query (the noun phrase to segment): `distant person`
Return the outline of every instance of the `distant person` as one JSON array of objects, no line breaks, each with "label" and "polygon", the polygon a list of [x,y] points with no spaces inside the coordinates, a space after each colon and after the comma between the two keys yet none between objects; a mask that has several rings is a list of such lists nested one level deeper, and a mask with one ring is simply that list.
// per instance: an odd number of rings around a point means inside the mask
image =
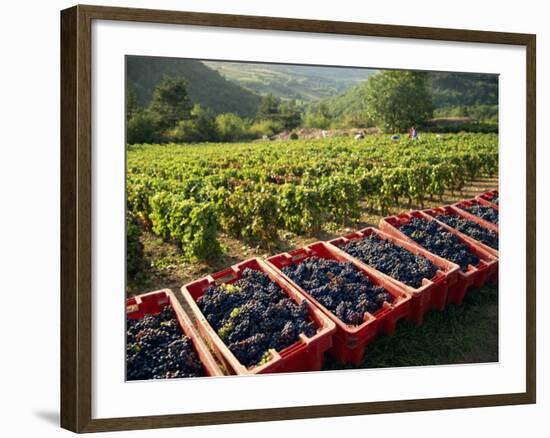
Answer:
[{"label": "distant person", "polygon": [[415,126],[412,126],[409,132],[409,134],[408,138],[414,140],[416,140],[418,138],[418,134]]},{"label": "distant person", "polygon": [[392,141],[396,142],[396,141],[400,140],[400,136],[398,135],[393,135],[391,138]]}]

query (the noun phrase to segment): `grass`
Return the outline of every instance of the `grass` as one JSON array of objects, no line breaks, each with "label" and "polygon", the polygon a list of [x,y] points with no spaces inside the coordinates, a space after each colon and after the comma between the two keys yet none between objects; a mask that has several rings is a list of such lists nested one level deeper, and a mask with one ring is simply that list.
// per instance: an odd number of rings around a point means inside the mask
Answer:
[{"label": "grass", "polygon": [[471,289],[460,306],[450,305],[442,312],[432,311],[427,314],[422,325],[418,327],[407,321],[400,322],[394,335],[377,338],[367,348],[363,362],[360,366],[341,365],[333,358],[327,355],[324,370],[336,370],[358,368],[376,368],[494,362],[498,361],[498,285],[488,285],[480,289]]}]

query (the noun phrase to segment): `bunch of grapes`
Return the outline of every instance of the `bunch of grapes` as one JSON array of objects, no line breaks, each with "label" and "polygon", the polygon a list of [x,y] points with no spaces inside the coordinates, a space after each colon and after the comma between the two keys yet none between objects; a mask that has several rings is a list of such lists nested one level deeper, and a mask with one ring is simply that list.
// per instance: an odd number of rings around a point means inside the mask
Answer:
[{"label": "bunch of grapes", "polygon": [[305,300],[298,304],[291,300],[285,292],[263,272],[246,268],[241,278],[231,285],[211,286],[206,289],[204,294],[198,299],[197,304],[219,336],[242,364],[248,367],[256,365],[264,360],[269,349],[281,350],[295,343],[301,333],[308,337],[314,336],[317,331],[315,324],[310,318],[308,304]]},{"label": "bunch of grapes", "polygon": [[430,279],[434,277],[438,269],[431,261],[424,257],[413,253],[399,246],[388,240],[383,239],[373,233],[371,235],[362,239],[351,240],[341,248],[354,257],[384,273],[416,289],[421,286],[423,278]]},{"label": "bunch of grapes", "polygon": [[196,353],[191,339],[183,334],[171,306],[165,306],[158,315],[146,315],[142,318],[138,319],[127,318],[126,363],[127,380],[140,380],[189,377],[199,377],[204,375],[201,363]]},{"label": "bunch of grapes", "polygon": [[481,242],[494,249],[498,249],[499,240],[498,233],[488,229],[472,221],[465,219],[458,215],[439,215],[437,219],[480,242]]},{"label": "bunch of grapes", "polygon": [[492,223],[497,224],[499,223],[499,212],[492,207],[478,204],[475,204],[469,207],[461,206],[460,208],[472,214]]},{"label": "bunch of grapes", "polygon": [[351,262],[344,263],[317,257],[311,257],[298,264],[294,264],[283,268],[283,272],[293,281],[306,291],[324,306],[331,311],[342,321],[350,325],[359,325],[363,323],[366,311],[373,314],[381,308],[384,302],[393,302],[393,298],[383,288],[373,284],[369,278],[355,267]]},{"label": "bunch of grapes", "polygon": [[455,235],[447,231],[435,221],[431,221],[421,218],[414,217],[411,221],[400,226],[399,229],[406,235],[434,254],[451,261],[459,265],[462,271],[466,272],[468,265],[477,266],[479,263],[479,258]]}]

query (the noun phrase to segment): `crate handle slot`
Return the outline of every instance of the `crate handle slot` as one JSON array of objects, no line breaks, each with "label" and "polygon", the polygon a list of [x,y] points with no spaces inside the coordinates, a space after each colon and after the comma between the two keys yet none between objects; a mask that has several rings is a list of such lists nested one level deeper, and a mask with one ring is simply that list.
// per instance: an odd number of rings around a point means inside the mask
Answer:
[{"label": "crate handle slot", "polygon": [[138,312],[139,310],[139,306],[136,302],[136,304],[127,305],[126,307],[126,311],[127,313],[131,313]]}]

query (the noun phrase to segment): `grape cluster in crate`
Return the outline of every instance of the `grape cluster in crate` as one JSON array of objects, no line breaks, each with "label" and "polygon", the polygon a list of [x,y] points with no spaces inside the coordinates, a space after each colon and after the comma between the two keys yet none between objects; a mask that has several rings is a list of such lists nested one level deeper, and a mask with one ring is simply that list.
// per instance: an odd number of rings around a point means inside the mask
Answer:
[{"label": "grape cluster in crate", "polygon": [[180,297],[191,314],[194,325],[171,290],[161,290],[127,299],[127,380],[213,376],[227,374],[241,375],[321,370],[326,351],[342,363],[360,364],[369,343],[380,334],[393,334],[399,320],[405,318],[421,325],[424,315],[431,309],[443,310],[448,303],[461,304],[468,289],[498,280],[498,191],[492,190],[476,198],[437,208],[410,212],[384,218],[380,222],[380,229],[370,227],[327,242],[320,242],[263,259],[251,259],[184,285]]}]

